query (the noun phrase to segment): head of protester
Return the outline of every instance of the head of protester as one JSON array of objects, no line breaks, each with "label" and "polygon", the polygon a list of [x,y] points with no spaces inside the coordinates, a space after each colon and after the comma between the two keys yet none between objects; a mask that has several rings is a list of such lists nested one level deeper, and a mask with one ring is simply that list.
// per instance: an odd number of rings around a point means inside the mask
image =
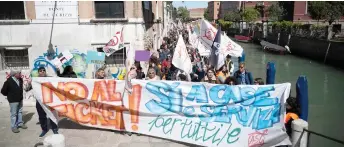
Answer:
[{"label": "head of protester", "polygon": [[253,77],[251,73],[247,71],[245,67],[245,62],[244,64],[243,62],[239,64],[239,70],[237,70],[234,74],[234,78],[236,79],[236,83],[240,85],[253,85],[254,83]]},{"label": "head of protester", "polygon": [[70,65],[69,65],[65,67],[63,72],[60,76],[60,77],[71,78],[77,78],[77,76],[73,69],[74,68]]},{"label": "head of protester", "polygon": [[264,85],[264,82],[262,78],[255,78],[254,83],[254,85]]},{"label": "head of protester", "polygon": [[149,68],[148,71],[147,75],[148,75],[146,78],[146,80],[160,80],[160,77],[156,75],[156,72],[154,68]]},{"label": "head of protester", "polygon": [[96,74],[95,78],[96,76],[96,79],[105,79],[105,77],[106,77],[104,68],[101,68],[97,70]]},{"label": "head of protester", "polygon": [[222,84],[233,85],[237,85],[236,82],[235,78],[233,77],[227,77],[224,83]]},{"label": "head of protester", "polygon": [[203,78],[202,82],[205,82],[213,84],[220,84],[220,82],[216,76],[216,74],[215,70],[211,69],[213,68],[208,68],[206,74],[207,75]]},{"label": "head of protester", "polygon": [[46,77],[47,75],[45,67],[41,66],[43,67],[39,67],[38,70],[38,76],[41,77]]}]

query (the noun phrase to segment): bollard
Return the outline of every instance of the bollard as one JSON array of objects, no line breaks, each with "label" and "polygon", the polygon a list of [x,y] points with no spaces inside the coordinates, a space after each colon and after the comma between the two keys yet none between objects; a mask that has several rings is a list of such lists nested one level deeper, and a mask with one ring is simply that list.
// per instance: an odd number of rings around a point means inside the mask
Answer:
[{"label": "bollard", "polygon": [[308,84],[306,76],[302,76],[301,74],[298,79],[296,85],[296,97],[300,106],[300,118],[306,121],[308,120]]},{"label": "bollard", "polygon": [[275,64],[272,62],[268,62],[267,66],[266,75],[266,84],[275,84],[275,72],[276,74]]},{"label": "bollard", "polygon": [[303,133],[303,129],[308,129],[308,122],[305,121],[301,119],[297,119],[292,122],[292,133],[291,137],[292,145],[294,147],[294,146],[303,147],[307,147],[308,141],[308,134],[305,130]]},{"label": "bollard", "polygon": [[49,136],[48,136],[44,139],[43,144],[44,142],[44,146],[59,147],[65,147],[65,139],[64,135],[60,134],[54,134]]},{"label": "bollard", "polygon": [[245,54],[243,50],[242,55],[243,56],[239,57],[239,63],[244,62],[245,62]]}]

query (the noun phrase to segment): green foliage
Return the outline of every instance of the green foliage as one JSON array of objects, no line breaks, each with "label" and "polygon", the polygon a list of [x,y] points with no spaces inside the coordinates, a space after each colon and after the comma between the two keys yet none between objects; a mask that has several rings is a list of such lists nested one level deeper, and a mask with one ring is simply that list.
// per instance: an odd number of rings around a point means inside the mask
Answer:
[{"label": "green foliage", "polygon": [[177,8],[173,7],[172,12],[172,18],[175,20],[177,17]]},{"label": "green foliage", "polygon": [[239,11],[232,11],[234,12],[229,12],[224,15],[224,20],[229,21],[234,21],[232,22],[239,21],[241,20],[241,15]]},{"label": "green foliage", "polygon": [[232,25],[234,23],[230,21],[226,21],[222,19],[221,19],[218,21],[223,31],[224,30],[228,30],[228,27],[229,29]]},{"label": "green foliage", "polygon": [[272,4],[268,9],[268,20],[271,21],[277,21],[281,20],[282,16],[283,16],[285,11],[282,7],[275,3],[276,4]]},{"label": "green foliage", "polygon": [[203,18],[209,21],[210,21],[213,19],[210,17],[209,10],[206,8],[203,15],[205,17]]},{"label": "green foliage", "polygon": [[326,8],[326,2],[324,1],[310,1],[309,8],[309,13],[311,18],[318,21],[326,18],[327,11]]},{"label": "green foliage", "polygon": [[246,8],[242,14],[243,19],[244,21],[252,23],[254,21],[258,18],[259,18],[260,14],[259,13],[256,9],[252,8],[247,8],[247,10]]},{"label": "green foliage", "polygon": [[275,21],[277,22],[273,22],[272,25],[275,31],[278,32],[289,32],[293,29],[300,29],[303,25],[304,24],[298,23],[294,23],[290,21],[279,21],[281,22]]},{"label": "green foliage", "polygon": [[340,1],[327,1],[325,5],[325,8],[327,12],[326,15],[326,19],[329,23],[331,25],[334,21],[339,19],[343,14],[344,8],[344,2]]},{"label": "green foliage", "polygon": [[182,19],[183,21],[187,21],[189,18],[189,12],[186,7],[179,7],[177,11],[177,17]]},{"label": "green foliage", "polygon": [[329,22],[330,25],[335,21],[339,19],[340,17],[344,15],[344,2],[342,1],[312,1],[308,3],[310,3],[309,10],[310,14],[312,18],[319,21],[319,20],[324,19]]}]

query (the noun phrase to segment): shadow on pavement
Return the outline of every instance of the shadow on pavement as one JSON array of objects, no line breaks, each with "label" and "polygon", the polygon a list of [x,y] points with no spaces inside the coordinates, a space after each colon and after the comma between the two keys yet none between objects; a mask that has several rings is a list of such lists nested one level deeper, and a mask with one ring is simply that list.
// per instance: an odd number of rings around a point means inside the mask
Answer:
[{"label": "shadow on pavement", "polygon": [[27,113],[23,115],[23,118],[22,118],[25,124],[32,119],[32,118],[35,113],[31,112],[32,113]]},{"label": "shadow on pavement", "polygon": [[83,126],[79,124],[65,118],[61,120],[58,123],[59,128],[68,129],[73,129],[88,130],[99,130],[101,129],[91,127]]}]

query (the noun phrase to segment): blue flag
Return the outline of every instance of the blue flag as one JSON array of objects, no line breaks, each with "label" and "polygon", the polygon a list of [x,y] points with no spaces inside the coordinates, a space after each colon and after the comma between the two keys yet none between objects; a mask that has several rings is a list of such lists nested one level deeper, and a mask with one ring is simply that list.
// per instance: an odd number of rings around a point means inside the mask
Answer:
[{"label": "blue flag", "polygon": [[221,68],[216,66],[218,66],[218,60],[220,48],[221,40],[221,26],[219,26],[218,30],[215,37],[211,48],[212,48],[210,56],[210,65],[211,65],[217,69]]}]

